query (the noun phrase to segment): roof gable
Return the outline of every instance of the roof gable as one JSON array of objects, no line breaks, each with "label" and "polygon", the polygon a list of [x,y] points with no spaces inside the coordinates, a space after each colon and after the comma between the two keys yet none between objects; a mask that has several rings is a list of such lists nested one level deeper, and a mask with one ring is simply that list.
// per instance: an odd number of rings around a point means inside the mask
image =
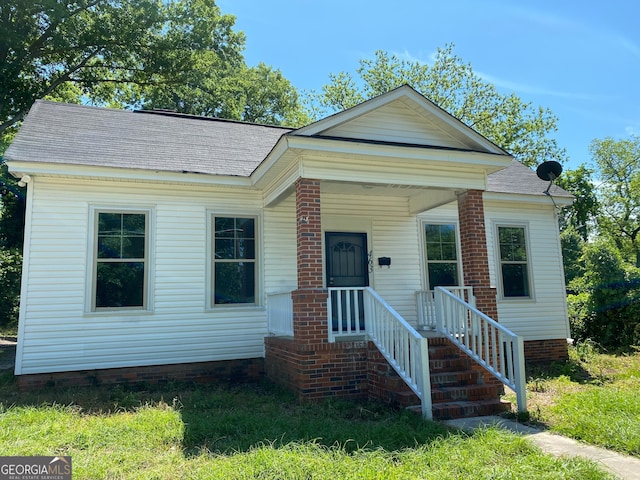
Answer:
[{"label": "roof gable", "polygon": [[509,154],[439,107],[412,88],[405,85],[342,112],[338,113],[295,131],[289,135],[302,136],[332,137],[402,144],[427,146],[505,155]]}]

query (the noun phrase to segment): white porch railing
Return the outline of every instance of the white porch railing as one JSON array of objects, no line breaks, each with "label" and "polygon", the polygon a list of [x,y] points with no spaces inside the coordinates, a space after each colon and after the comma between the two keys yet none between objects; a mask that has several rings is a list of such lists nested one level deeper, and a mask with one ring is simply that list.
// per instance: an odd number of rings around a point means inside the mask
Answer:
[{"label": "white porch railing", "polygon": [[432,410],[427,339],[422,336],[370,287],[337,287],[329,289],[328,309],[329,331],[329,341],[333,342],[338,338],[366,334],[398,374],[420,399],[423,417],[432,419]]},{"label": "white porch railing", "polygon": [[445,335],[462,350],[507,386],[516,392],[518,411],[523,412],[527,410],[526,399],[526,386],[523,339],[481,312],[445,287],[436,287],[434,296],[436,308],[437,331]]},{"label": "white porch railing", "polygon": [[[436,330],[437,326],[435,301],[434,296],[434,290],[416,291],[416,297],[418,316],[418,328],[424,330]],[[475,298],[473,294],[473,288],[464,286],[446,286],[445,288],[475,308]]]},{"label": "white porch railing", "polygon": [[328,289],[328,299],[327,310],[329,322],[329,342],[333,342],[337,339],[335,338],[366,334],[365,317],[364,293],[365,287],[332,287]]},{"label": "white porch railing", "polygon": [[427,339],[421,335],[370,287],[365,287],[364,292],[364,300],[367,323],[367,331],[370,339],[398,374],[421,400],[421,407],[422,415],[427,419],[432,419],[432,406],[429,367],[428,346]]},{"label": "white porch railing", "polygon": [[291,295],[291,291],[277,293],[267,294],[268,331],[269,335],[280,336],[293,336],[293,304]]}]

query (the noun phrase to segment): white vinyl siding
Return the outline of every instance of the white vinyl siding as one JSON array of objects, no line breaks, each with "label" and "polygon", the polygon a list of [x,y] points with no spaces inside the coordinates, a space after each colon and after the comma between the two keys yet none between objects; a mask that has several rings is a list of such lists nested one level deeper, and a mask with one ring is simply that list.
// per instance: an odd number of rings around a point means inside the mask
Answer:
[{"label": "white vinyl siding", "polygon": [[496,243],[497,225],[523,225],[522,218],[526,217],[531,293],[531,298],[510,298],[502,299],[498,290],[498,320],[526,340],[535,340],[568,338],[569,334],[564,277],[557,219],[554,213],[554,205],[539,205],[514,202],[485,201],[486,228],[491,284],[499,288],[498,270],[500,266],[499,254]]},{"label": "white vinyl siding", "polygon": [[401,104],[391,104],[377,109],[343,124],[327,130],[323,135],[350,138],[363,138],[373,140],[399,143],[416,144],[466,149],[468,147],[437,126],[437,122],[430,120]]},{"label": "white vinyl siding", "polygon": [[[21,313],[19,374],[102,368],[254,358],[264,356],[264,339],[267,321],[264,307],[249,307],[211,311],[206,310],[206,280],[207,212],[231,205],[246,211],[259,211],[262,203],[261,194],[250,190],[121,182],[60,180],[38,177],[34,183],[30,236],[29,270],[25,274],[23,309]],[[140,205],[154,210],[153,234],[148,238],[155,257],[150,273],[153,288],[149,295],[153,312],[119,311],[87,313],[84,299],[90,296],[91,282],[87,282],[91,255],[89,235],[91,205],[103,205],[128,207]]]}]

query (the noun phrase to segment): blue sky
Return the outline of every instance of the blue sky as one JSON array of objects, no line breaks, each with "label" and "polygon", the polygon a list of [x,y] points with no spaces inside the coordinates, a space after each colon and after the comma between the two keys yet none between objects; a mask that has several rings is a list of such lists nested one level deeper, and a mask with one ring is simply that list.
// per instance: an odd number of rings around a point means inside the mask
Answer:
[{"label": "blue sky", "polygon": [[247,35],[245,58],[250,66],[262,61],[279,69],[300,90],[318,89],[328,82],[328,74],[345,70],[354,72],[361,58],[371,58],[376,50],[384,50],[407,59],[430,63],[436,48],[455,43],[455,53],[471,64],[475,71],[494,83],[504,93],[514,92],[524,100],[549,108],[559,117],[559,129],[555,136],[560,146],[567,148],[570,169],[590,160],[588,146],[592,139],[608,136],[623,138],[640,132],[640,3],[633,0],[563,0],[513,1],[449,0],[436,2],[431,0],[382,1],[378,0],[218,0],[221,11],[237,16],[236,27]]}]

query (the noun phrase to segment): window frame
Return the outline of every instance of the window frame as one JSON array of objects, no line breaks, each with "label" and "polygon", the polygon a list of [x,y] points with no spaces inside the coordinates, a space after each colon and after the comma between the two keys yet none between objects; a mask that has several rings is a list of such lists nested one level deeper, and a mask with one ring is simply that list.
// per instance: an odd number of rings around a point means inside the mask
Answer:
[{"label": "window frame", "polygon": [[[529,226],[528,222],[506,221],[501,221],[494,224],[496,267],[496,276],[499,288],[499,299],[505,301],[513,302],[522,301],[531,301],[535,300],[535,295],[531,256]],[[526,261],[503,261],[501,252],[500,233],[500,228],[519,228],[523,230],[525,245]],[[516,296],[506,296],[504,291],[503,264],[510,264],[519,265],[526,264],[526,271],[528,283],[528,295]]]},{"label": "window frame", "polygon": [[[456,251],[456,270],[458,283],[458,287],[464,285],[461,255],[461,247],[459,229],[459,222],[456,220],[438,219],[440,220],[433,221],[422,219],[420,223],[421,247],[422,262],[424,275],[424,287],[426,291],[430,291],[430,283],[429,266],[430,260],[428,259],[426,227],[429,225],[451,225],[454,227],[454,231]],[[450,261],[431,261],[435,263],[450,263]]]},{"label": "window frame", "polygon": [[[262,217],[259,212],[206,210],[207,229],[206,280],[206,296],[205,309],[209,311],[218,311],[222,309],[262,308],[262,273],[263,269],[262,254]],[[234,259],[231,261],[227,260],[219,263],[230,263],[251,261],[254,265],[254,302],[250,303],[215,303],[215,267],[217,262],[214,255],[215,241],[215,219],[220,217],[229,218],[245,218],[254,220],[254,259]]]},{"label": "window frame", "polygon": [[[115,312],[122,314],[138,314],[152,311],[151,299],[153,290],[151,282],[152,276],[153,257],[151,240],[153,224],[153,207],[136,207],[112,206],[90,206],[89,263],[88,292],[86,304],[86,312],[92,314],[107,314]],[[98,264],[101,263],[98,257],[99,223],[99,216],[102,213],[127,214],[141,214],[145,215],[144,264],[142,306],[104,307],[96,306],[97,296],[97,280]],[[117,263],[115,262],[101,262],[105,263]]]}]

